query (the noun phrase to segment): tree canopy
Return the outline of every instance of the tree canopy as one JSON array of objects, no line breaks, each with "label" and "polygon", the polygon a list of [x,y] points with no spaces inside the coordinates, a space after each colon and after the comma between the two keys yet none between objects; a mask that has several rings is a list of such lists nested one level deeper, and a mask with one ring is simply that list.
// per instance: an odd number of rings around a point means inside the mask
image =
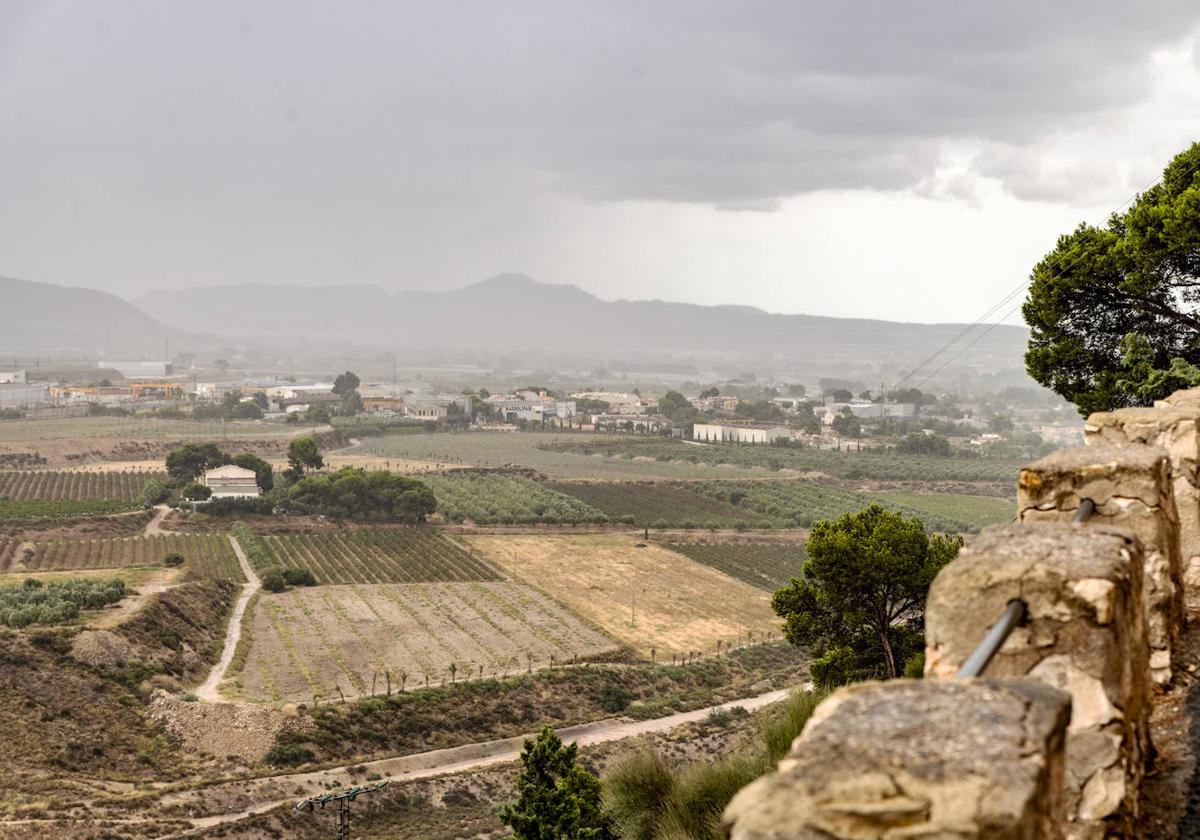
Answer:
[{"label": "tree canopy", "polygon": [[422,522],[436,510],[436,497],[423,482],[385,471],[366,471],[360,468],[346,467],[329,475],[306,477],[293,486],[290,496],[291,501],[302,509],[339,517],[380,521]]},{"label": "tree canopy", "polygon": [[1055,248],[1033,268],[1029,294],[1021,310],[1032,331],[1025,359],[1030,376],[1078,406],[1082,413],[1148,404],[1178,388],[1200,385],[1200,259],[1200,144],[1195,144],[1171,160],[1158,184],[1141,193],[1126,212],[1113,214],[1103,228],[1084,224],[1059,239]]},{"label": "tree canopy", "polygon": [[350,370],[336,376],[332,389],[332,393],[339,395],[344,395],[356,390],[360,384],[360,378]]},{"label": "tree canopy", "polygon": [[962,539],[927,534],[921,521],[872,505],[862,511],[815,523],[807,540],[803,576],[773,594],[772,607],[783,620],[785,637],[794,644],[811,648],[816,658],[811,667],[814,680],[831,685],[871,676],[897,677],[909,656],[923,650],[924,605],[929,586],[939,570],[955,556]]},{"label": "tree canopy", "polygon": [[517,780],[518,799],[500,808],[499,817],[518,840],[609,840],[615,837],[606,818],[601,811],[601,785],[597,778],[576,763],[577,744],[564,745],[550,726],[546,726],[535,740],[525,739],[521,759],[523,768]]},{"label": "tree canopy", "polygon": [[324,460],[315,441],[310,437],[300,437],[290,442],[288,449],[289,474],[295,478],[302,476],[307,469],[321,469],[324,465]]},{"label": "tree canopy", "polygon": [[207,470],[230,462],[230,457],[214,443],[205,444],[189,444],[170,452],[166,459],[166,468],[172,480],[178,483],[188,483]]},{"label": "tree canopy", "polygon": [[677,391],[669,390],[658,401],[658,412],[672,420],[679,421],[692,419],[698,414],[697,410],[686,397]]}]

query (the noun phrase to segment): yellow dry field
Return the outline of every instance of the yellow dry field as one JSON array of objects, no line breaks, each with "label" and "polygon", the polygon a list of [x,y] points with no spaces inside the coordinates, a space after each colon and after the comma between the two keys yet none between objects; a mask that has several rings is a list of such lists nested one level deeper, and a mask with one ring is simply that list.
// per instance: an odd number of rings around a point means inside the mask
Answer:
[{"label": "yellow dry field", "polygon": [[547,536],[508,535],[465,537],[472,547],[503,570],[538,587],[645,656],[655,647],[659,661],[673,653],[714,652],[718,641],[744,643],[752,631],[755,641],[780,630],[780,622],[771,609],[769,594],[654,544],[639,548],[637,539],[617,534]]}]

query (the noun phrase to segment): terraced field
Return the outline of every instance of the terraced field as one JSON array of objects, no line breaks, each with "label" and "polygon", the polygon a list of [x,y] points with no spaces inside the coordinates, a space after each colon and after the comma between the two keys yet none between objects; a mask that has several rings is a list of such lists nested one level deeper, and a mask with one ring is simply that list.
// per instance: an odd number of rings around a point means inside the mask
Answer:
[{"label": "terraced field", "polygon": [[0,499],[0,520],[61,520],[97,516],[104,516],[136,510],[140,507],[140,503],[123,501],[114,499],[96,499],[83,501],[59,500],[33,500],[17,501]]},{"label": "terraced field", "polygon": [[126,502],[139,502],[146,481],[155,478],[166,480],[166,474],[141,471],[82,472],[78,471],[14,471],[0,473],[0,496],[13,501],[30,501],[34,500],[57,501],[61,500],[72,501],[115,500]]},{"label": "terraced field", "polygon": [[513,582],[476,581],[455,583],[394,584],[327,586],[264,596],[258,601],[250,628],[253,641],[238,683],[245,699],[272,701],[306,701],[335,698],[384,690],[389,677],[393,690],[460,680],[506,672],[515,672],[617,651],[619,645],[541,593]]},{"label": "terraced field", "polygon": [[0,537],[0,574],[113,569],[134,566],[162,566],[165,556],[176,551],[186,559],[182,568],[192,577],[204,579],[245,581],[228,537],[222,534],[164,534],[152,536],[71,540],[29,541]]},{"label": "terraced field", "polygon": [[[356,530],[333,534],[272,535],[249,540],[248,556],[257,569],[275,566],[308,568],[321,584],[349,584],[416,583],[499,580],[501,576],[492,566],[453,540],[430,528]],[[254,548],[257,539],[266,551],[260,555]],[[247,540],[239,534],[239,538],[246,547]]]},{"label": "terraced field", "polygon": [[793,577],[800,577],[806,554],[802,543],[693,542],[673,542],[664,544],[669,549],[757,588],[772,592],[788,584]]}]

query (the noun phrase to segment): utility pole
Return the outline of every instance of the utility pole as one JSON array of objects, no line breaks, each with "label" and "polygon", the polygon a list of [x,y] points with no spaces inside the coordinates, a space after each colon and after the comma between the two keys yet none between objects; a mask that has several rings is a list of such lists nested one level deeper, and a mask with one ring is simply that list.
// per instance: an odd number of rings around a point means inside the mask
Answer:
[{"label": "utility pole", "polygon": [[389,784],[387,779],[373,786],[367,787],[357,786],[339,792],[322,794],[304,799],[299,802],[294,806],[294,810],[299,811],[306,810],[312,813],[318,806],[322,811],[329,802],[337,802],[339,819],[338,823],[337,840],[350,840],[350,813],[349,806],[358,796],[370,794],[381,790]]}]

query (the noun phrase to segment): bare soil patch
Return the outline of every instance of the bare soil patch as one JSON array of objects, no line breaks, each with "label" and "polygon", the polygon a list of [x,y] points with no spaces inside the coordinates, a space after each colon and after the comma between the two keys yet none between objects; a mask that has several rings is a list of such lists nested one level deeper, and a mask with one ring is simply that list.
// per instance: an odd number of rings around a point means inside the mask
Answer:
[{"label": "bare soil patch", "polygon": [[571,536],[476,536],[463,539],[505,571],[540,588],[648,658],[653,648],[660,660],[674,653],[714,652],[718,643],[741,643],[779,632],[779,621],[770,607],[770,594],[668,550],[621,535],[600,534]]},{"label": "bare soil patch", "polygon": [[481,666],[485,676],[550,664],[615,652],[619,645],[544,595],[518,583],[481,581],[461,583],[395,584],[322,586],[261,597],[251,623],[252,644],[239,683],[246,698],[273,701],[312,701],[315,696],[326,700],[384,691],[388,678],[395,689],[405,680],[409,688],[478,677]]}]

